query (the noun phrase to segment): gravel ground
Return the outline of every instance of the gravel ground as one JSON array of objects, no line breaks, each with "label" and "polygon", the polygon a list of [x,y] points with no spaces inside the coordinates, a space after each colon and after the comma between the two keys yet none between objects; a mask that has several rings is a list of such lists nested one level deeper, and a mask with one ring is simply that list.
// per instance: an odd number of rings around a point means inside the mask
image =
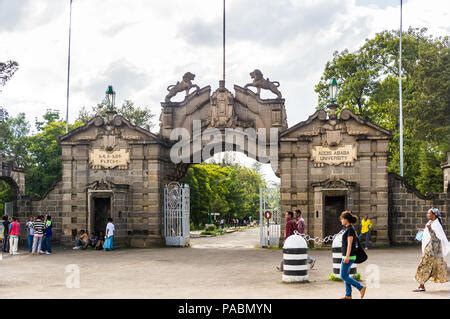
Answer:
[{"label": "gravel ground", "polygon": [[[4,255],[0,263],[1,275],[0,288],[2,292],[2,298],[212,298],[340,298],[344,292],[343,283],[329,281],[328,277],[331,272],[331,250],[313,250],[309,252],[317,259],[314,269],[309,271],[310,283],[286,284],[281,281],[281,273],[276,270],[282,256],[282,250],[257,248],[258,242],[258,228],[211,238],[192,238],[192,248],[121,249],[109,252],[87,250],[79,251],[56,249],[52,255],[32,256],[26,253],[16,256]],[[369,249],[369,260],[358,269],[368,285],[366,298],[441,298],[446,299],[450,298],[450,284],[427,284],[428,291],[424,293],[411,292],[417,285],[413,279],[420,256],[419,246],[414,248]],[[79,289],[76,279],[79,270]],[[355,292],[355,298],[359,298],[359,294]]]}]

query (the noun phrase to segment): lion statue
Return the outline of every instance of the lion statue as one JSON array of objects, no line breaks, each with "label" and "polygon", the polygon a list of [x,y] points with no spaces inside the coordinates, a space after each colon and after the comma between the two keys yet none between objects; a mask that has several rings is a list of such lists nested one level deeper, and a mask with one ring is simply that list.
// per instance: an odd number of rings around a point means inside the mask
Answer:
[{"label": "lion statue", "polygon": [[260,95],[261,89],[269,90],[273,93],[277,95],[277,98],[281,99],[282,95],[278,88],[280,85],[280,83],[276,81],[270,81],[269,78],[265,79],[264,80],[263,73],[258,69],[257,69],[250,73],[250,75],[253,80],[253,82],[245,85],[245,88],[252,86],[257,88],[257,95]]},{"label": "lion statue", "polygon": [[192,72],[188,72],[184,74],[181,82],[178,81],[176,85],[171,85],[167,88],[168,92],[169,92],[165,98],[165,102],[171,102],[170,99],[176,95],[178,93],[184,91],[186,92],[186,96],[188,95],[191,88],[195,87],[197,92],[201,88],[197,85],[192,83],[192,82],[195,78],[195,74],[191,73]]}]

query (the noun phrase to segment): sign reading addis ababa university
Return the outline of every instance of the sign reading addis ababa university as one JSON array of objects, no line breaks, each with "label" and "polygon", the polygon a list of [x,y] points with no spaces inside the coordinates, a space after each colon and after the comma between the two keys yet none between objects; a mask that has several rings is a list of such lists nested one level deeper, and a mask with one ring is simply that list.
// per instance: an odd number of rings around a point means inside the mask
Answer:
[{"label": "sign reading addis ababa university", "polygon": [[121,149],[113,151],[109,151],[98,149],[92,149],[89,155],[89,160],[90,164],[93,169],[113,169],[111,168],[127,169],[130,158],[129,152],[125,149]]},{"label": "sign reading addis ababa university", "polygon": [[355,145],[344,145],[342,146],[334,147],[316,146],[312,148],[312,159],[317,166],[323,166],[324,164],[333,165],[338,165],[343,164],[348,166],[353,165],[353,161],[357,159],[357,151]]}]

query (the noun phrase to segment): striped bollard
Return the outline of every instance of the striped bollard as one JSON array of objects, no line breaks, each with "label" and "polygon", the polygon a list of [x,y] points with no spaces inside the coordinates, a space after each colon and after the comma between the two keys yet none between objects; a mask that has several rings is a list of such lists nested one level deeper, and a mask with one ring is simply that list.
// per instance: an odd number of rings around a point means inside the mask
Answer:
[{"label": "striped bollard", "polygon": [[[335,277],[341,278],[340,274],[342,258],[342,234],[337,234],[332,243],[332,251],[333,273]],[[357,271],[357,267],[355,263],[353,263],[350,270],[350,274],[353,278],[356,275]]]},{"label": "striped bollard", "polygon": [[283,247],[283,270],[282,281],[291,283],[294,282],[303,282],[308,280],[308,266],[307,243],[303,237],[295,234],[288,237],[285,241]]}]

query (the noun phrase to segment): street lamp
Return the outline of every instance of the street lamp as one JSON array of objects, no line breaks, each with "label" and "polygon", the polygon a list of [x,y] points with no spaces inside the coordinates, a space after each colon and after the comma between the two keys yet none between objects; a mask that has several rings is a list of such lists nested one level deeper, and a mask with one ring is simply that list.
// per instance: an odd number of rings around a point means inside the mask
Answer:
[{"label": "street lamp", "polygon": [[337,98],[338,85],[337,81],[335,77],[333,77],[330,79],[329,86],[330,100],[332,104],[336,104]]},{"label": "street lamp", "polygon": [[112,86],[113,85],[109,85],[106,92],[106,100],[108,104],[107,105],[108,111],[114,111],[115,101],[116,92],[114,90]]},{"label": "street lamp", "polygon": [[337,102],[338,83],[335,77],[331,77],[329,84],[330,104],[326,107],[330,110],[329,111],[328,115],[330,120],[336,120],[337,118],[336,112],[338,107]]}]

